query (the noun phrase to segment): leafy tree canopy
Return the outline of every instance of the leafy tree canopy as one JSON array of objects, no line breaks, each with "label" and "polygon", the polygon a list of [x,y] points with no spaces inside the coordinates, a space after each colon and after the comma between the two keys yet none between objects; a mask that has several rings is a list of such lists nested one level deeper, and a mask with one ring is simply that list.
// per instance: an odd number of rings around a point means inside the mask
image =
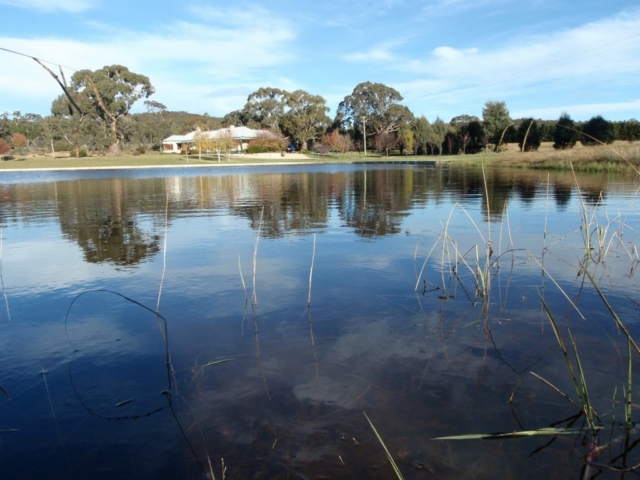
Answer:
[{"label": "leafy tree canopy", "polygon": [[312,95],[303,90],[298,90],[294,92],[284,92],[286,102],[285,107],[286,111],[280,118],[279,126],[283,134],[291,140],[301,143],[303,149],[307,149],[307,144],[309,140],[314,140],[321,137],[331,121],[327,114],[329,109],[326,105],[326,101],[322,96],[316,95]]},{"label": "leafy tree canopy", "polygon": [[505,102],[501,101],[487,101],[482,111],[483,117],[483,128],[487,136],[489,142],[495,145],[495,150],[497,151],[504,131],[513,123]]},{"label": "leafy tree canopy", "polygon": [[413,115],[407,107],[398,103],[404,99],[397,90],[380,83],[363,82],[356,86],[351,95],[346,96],[339,105],[336,119],[340,121],[343,128],[354,129],[358,125],[362,124],[363,119],[366,119],[367,135],[376,135],[396,132],[402,124],[413,120]]},{"label": "leafy tree canopy", "polygon": [[414,136],[414,148],[417,154],[426,154],[428,150],[430,138],[433,136],[433,130],[430,123],[424,116],[424,115],[412,122],[411,126]]},{"label": "leafy tree canopy", "polygon": [[[149,78],[144,75],[132,72],[126,67],[119,65],[111,65],[95,71],[87,70],[80,70],[73,74],[69,88],[70,93],[84,114],[91,117],[96,117],[103,121],[109,126],[111,145],[110,149],[112,154],[118,154],[120,150],[120,141],[123,137],[122,133],[118,131],[118,125],[121,119],[128,114],[134,103],[142,98],[147,98],[154,93],[155,89],[151,84]],[[52,113],[62,114],[65,108],[67,112],[72,113],[71,107],[65,96],[61,95],[53,102]]]},{"label": "leafy tree canopy", "polygon": [[240,115],[242,119],[242,124],[249,126],[248,124],[252,123],[260,128],[268,128],[273,131],[277,131],[280,118],[284,113],[286,102],[287,100],[285,91],[277,88],[268,87],[260,88],[249,95],[246,103]]}]

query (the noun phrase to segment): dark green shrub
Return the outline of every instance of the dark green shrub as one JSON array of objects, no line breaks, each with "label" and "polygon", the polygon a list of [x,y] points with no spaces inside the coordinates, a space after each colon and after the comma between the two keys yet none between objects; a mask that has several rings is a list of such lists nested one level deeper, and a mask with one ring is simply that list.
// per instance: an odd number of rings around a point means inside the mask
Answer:
[{"label": "dark green shrub", "polygon": [[256,153],[277,152],[284,151],[288,142],[281,136],[267,131],[263,131],[254,140],[249,141],[247,153]]},{"label": "dark green shrub", "polygon": [[590,146],[600,143],[611,144],[615,139],[615,133],[613,124],[605,119],[601,116],[597,116],[592,118],[583,126],[583,133],[586,135],[582,135],[580,140],[583,145]]},{"label": "dark green shrub", "polygon": [[78,152],[78,157],[80,158],[84,158],[88,156],[87,150],[84,148],[80,148]]},{"label": "dark green shrub", "polygon": [[266,146],[260,145],[252,145],[250,144],[246,151],[247,154],[252,154],[265,153],[273,151],[279,151],[277,150],[270,150],[265,147]]},{"label": "dark green shrub", "polygon": [[58,140],[53,142],[53,147],[56,152],[70,151],[73,148],[66,141],[62,140]]},{"label": "dark green shrub", "polygon": [[142,145],[140,145],[135,148],[135,153],[141,155],[146,153],[146,150],[144,146]]},{"label": "dark green shrub", "polygon": [[537,151],[541,143],[540,135],[537,122],[533,118],[523,119],[518,128],[517,135],[518,144],[522,152],[523,151]]},{"label": "dark green shrub", "polygon": [[576,143],[577,134],[575,130],[575,124],[574,122],[567,113],[562,113],[558,121],[553,136],[554,142],[553,147],[556,149],[568,149],[573,148]]}]

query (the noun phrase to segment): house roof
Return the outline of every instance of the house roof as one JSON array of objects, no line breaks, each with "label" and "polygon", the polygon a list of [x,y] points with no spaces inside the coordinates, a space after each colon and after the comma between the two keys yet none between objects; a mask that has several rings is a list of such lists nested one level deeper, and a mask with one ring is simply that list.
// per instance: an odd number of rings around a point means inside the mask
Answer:
[{"label": "house roof", "polygon": [[[219,137],[231,135],[237,140],[241,141],[250,140],[255,138],[267,131],[261,130],[255,130],[244,126],[232,127],[234,126],[211,131],[204,131],[203,134],[209,137]],[[163,140],[163,143],[183,143],[192,142],[197,131],[193,131],[185,135],[173,135]]]},{"label": "house roof", "polygon": [[172,135],[169,137],[163,140],[163,143],[183,143],[191,141],[193,141],[193,135],[189,136],[190,134],[186,135]]}]

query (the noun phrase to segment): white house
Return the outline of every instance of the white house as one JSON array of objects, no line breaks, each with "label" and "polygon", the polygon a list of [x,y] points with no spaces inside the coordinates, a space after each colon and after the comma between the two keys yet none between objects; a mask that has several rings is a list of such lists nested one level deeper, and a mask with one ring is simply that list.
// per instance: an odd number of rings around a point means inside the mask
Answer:
[{"label": "white house", "polygon": [[[211,138],[225,136],[232,136],[239,143],[235,151],[240,151],[244,150],[248,147],[247,142],[266,132],[262,130],[256,130],[243,126],[236,127],[232,126],[227,128],[223,128],[218,130],[201,132]],[[180,153],[183,149],[192,148],[195,136],[198,131],[194,131],[184,135],[173,135],[163,140],[163,145],[162,149],[163,153]]]}]

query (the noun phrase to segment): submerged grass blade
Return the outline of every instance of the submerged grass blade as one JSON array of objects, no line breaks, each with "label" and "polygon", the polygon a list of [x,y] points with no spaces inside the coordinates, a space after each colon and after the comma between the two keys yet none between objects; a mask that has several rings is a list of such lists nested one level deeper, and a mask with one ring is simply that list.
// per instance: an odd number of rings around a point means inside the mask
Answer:
[{"label": "submerged grass blade", "polygon": [[264,211],[264,207],[263,205],[261,212],[255,244],[253,258],[253,283],[252,287],[253,287],[252,297],[253,305],[256,306],[258,305],[257,297],[256,284],[257,264],[257,260],[258,248],[262,226]]},{"label": "submerged grass blade", "polygon": [[600,297],[613,317],[619,327],[624,333],[627,338],[638,354],[640,355],[640,348],[632,337],[630,333],[615,311],[606,298],[596,282],[592,276],[587,269],[584,269],[584,273],[589,279]]},{"label": "submerged grass blade", "polygon": [[378,440],[384,449],[390,463],[393,468],[396,475],[399,480],[404,480],[404,478],[398,467],[387,448],[378,432],[364,410],[363,413],[375,434]]},{"label": "submerged grass blade", "polygon": [[550,382],[539,375],[531,371],[528,373],[537,378],[551,388],[570,402],[576,407],[581,410],[581,406],[579,405],[566,394]]},{"label": "submerged grass blade", "polygon": [[562,352],[575,389],[589,424],[590,429],[595,433],[596,427],[593,415],[594,411],[591,405],[584,373],[577,350],[577,346],[569,330],[569,335],[572,342],[575,357],[580,378],[580,383],[569,358],[568,353],[553,316],[541,293],[538,291],[539,296],[546,314],[549,320],[557,340]]},{"label": "submerged grass blade", "polygon": [[534,260],[544,272],[546,276],[550,279],[563,295],[569,302],[573,308],[578,314],[582,320],[587,320],[576,305],[562,288],[556,281],[554,278],[540,262],[530,253],[530,258]]},{"label": "submerged grass blade", "polygon": [[628,429],[632,428],[632,393],[633,389],[632,370],[632,359],[631,342],[628,338],[628,369],[627,390],[626,394],[625,415],[626,427]]},{"label": "submerged grass blade", "polygon": [[245,295],[245,300],[249,299],[248,298],[248,294],[246,285],[242,271],[241,263],[240,259],[240,255],[238,255],[238,264],[240,277],[244,291]]},{"label": "submerged grass blade", "polygon": [[41,367],[41,373],[47,396],[52,415],[58,436],[60,444],[63,450],[68,464],[71,469],[72,466],[69,455],[66,448],[63,437],[60,430],[56,414],[53,405],[50,394],[46,377],[46,373],[43,367]]},{"label": "submerged grass blade", "polygon": [[316,248],[316,234],[314,234],[313,243],[313,250],[311,264],[310,270],[309,281],[308,300],[307,307],[310,307],[311,296],[312,282],[313,271],[315,258]]},{"label": "submerged grass blade", "polygon": [[591,404],[587,386],[586,380],[578,352],[576,343],[572,335],[570,330],[568,331],[572,344],[576,361],[577,366],[580,377],[581,389],[582,393],[581,397],[587,420],[589,424],[591,430],[595,432],[595,424],[593,416],[593,409]]},{"label": "submerged grass blade", "polygon": [[[489,439],[497,439],[540,436],[548,436],[567,435],[580,434],[584,433],[584,429],[576,428],[549,427],[539,429],[523,431],[519,431],[500,433],[471,434],[432,438],[432,440],[466,440]],[[598,426],[596,430],[603,428]]]},{"label": "submerged grass blade", "polygon": [[201,376],[205,368],[214,365],[225,363],[233,360],[233,358],[227,358],[223,359],[217,360],[206,362],[208,363],[198,366],[197,367],[197,371],[196,369],[192,381]]},{"label": "submerged grass blade", "polygon": [[11,316],[8,299],[6,292],[3,275],[2,268],[3,246],[3,229],[4,228],[0,227],[0,286],[1,286],[5,302],[8,321],[11,321]]},{"label": "submerged grass blade", "polygon": [[557,341],[561,349],[576,391],[579,397],[581,397],[581,391],[578,384],[577,378],[570,360],[562,337],[558,329],[557,325],[551,312],[542,294],[538,291],[539,296],[548,319],[549,319],[551,325]]}]

